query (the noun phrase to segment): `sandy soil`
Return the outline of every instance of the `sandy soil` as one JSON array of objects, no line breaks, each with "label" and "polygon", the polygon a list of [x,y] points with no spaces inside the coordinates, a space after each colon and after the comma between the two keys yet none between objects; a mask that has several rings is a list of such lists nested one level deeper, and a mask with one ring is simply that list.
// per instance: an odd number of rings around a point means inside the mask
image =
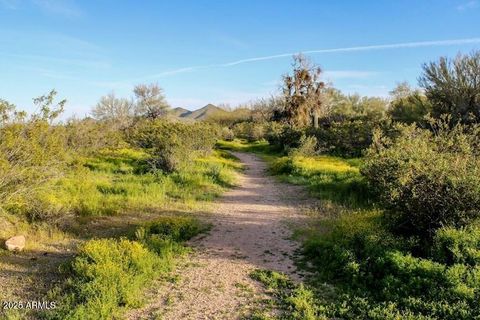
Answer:
[{"label": "sandy soil", "polygon": [[148,294],[150,302],[141,309],[131,311],[127,316],[128,319],[237,319],[249,314],[251,310],[259,307],[258,301],[267,298],[261,286],[249,277],[251,270],[262,268],[284,272],[299,282],[303,276],[296,271],[292,258],[299,245],[290,239],[291,233],[286,224],[289,220],[296,221],[302,218],[301,211],[310,201],[301,188],[281,183],[266,175],[266,164],[253,154],[233,153],[245,164],[246,169],[239,178],[237,187],[228,192],[216,202],[213,213],[208,218],[214,225],[209,233],[191,242],[195,252],[177,269],[177,280],[166,284],[159,282],[157,287]]}]

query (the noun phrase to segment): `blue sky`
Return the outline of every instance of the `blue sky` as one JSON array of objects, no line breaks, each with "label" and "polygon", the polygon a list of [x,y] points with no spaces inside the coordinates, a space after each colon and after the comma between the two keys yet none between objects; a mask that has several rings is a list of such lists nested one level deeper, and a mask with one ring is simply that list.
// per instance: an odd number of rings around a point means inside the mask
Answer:
[{"label": "blue sky", "polygon": [[235,1],[195,1],[41,0],[0,0],[0,97],[9,100],[23,109],[32,110],[32,99],[54,88],[68,100],[66,115],[85,116],[100,97],[112,91],[121,96],[130,97],[133,86],[138,83],[159,82],[171,105],[194,109],[209,103],[229,103],[233,105],[273,93],[278,89],[279,78],[290,69],[291,53],[313,51],[308,55],[325,70],[325,79],[343,91],[368,95],[386,95],[397,82],[406,80],[415,85],[423,63],[445,55],[450,56],[480,48],[480,0],[353,1],[257,1],[251,0]]}]

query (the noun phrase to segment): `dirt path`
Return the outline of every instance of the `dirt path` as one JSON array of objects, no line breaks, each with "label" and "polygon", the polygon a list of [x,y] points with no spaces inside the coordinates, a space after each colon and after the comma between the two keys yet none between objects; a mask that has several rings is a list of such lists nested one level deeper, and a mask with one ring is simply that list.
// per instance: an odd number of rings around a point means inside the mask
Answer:
[{"label": "dirt path", "polygon": [[158,289],[151,293],[152,302],[143,308],[127,314],[129,319],[232,319],[241,318],[257,306],[256,302],[266,297],[258,283],[250,279],[249,273],[256,268],[262,268],[284,272],[300,282],[302,277],[298,274],[292,260],[292,256],[297,248],[297,243],[289,239],[292,234],[284,223],[292,218],[299,219],[301,207],[307,204],[308,199],[300,187],[280,183],[265,174],[265,163],[252,154],[234,153],[247,167],[239,179],[237,187],[231,190],[218,200],[213,213],[210,217],[213,227],[208,235],[191,242],[196,251],[177,272],[178,279],[168,284],[159,284]]}]

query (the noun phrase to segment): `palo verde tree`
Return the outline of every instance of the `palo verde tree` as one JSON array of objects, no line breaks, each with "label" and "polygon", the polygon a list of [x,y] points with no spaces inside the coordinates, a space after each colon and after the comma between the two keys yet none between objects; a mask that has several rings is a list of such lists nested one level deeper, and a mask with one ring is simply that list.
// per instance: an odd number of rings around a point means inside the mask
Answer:
[{"label": "palo verde tree", "polygon": [[136,100],[136,113],[138,116],[142,116],[149,119],[156,119],[161,117],[165,115],[170,107],[167,102],[162,89],[158,84],[155,83],[147,85],[144,84],[138,85],[134,88],[134,92]]},{"label": "palo verde tree", "polygon": [[125,98],[117,98],[113,92],[109,94],[100,98],[99,102],[97,104],[93,109],[91,113],[95,119],[108,122],[113,125],[117,128],[125,128],[130,125],[135,114],[134,105],[133,101]]},{"label": "palo verde tree", "polygon": [[425,95],[418,89],[414,89],[406,82],[402,82],[397,85],[390,93],[391,100],[390,101],[388,110],[388,114],[393,121],[403,123],[410,124],[415,123],[423,127],[427,125],[426,117],[431,111],[431,104]]},{"label": "palo verde tree", "polygon": [[456,58],[450,59],[443,57],[437,61],[428,63],[423,65],[423,74],[419,80],[420,86],[424,88],[425,94],[432,105],[432,115],[438,118],[443,114],[447,114],[451,115],[452,124],[459,122],[466,123],[479,122],[480,116],[480,50],[467,55],[458,54]]},{"label": "palo verde tree", "polygon": [[283,85],[282,90],[284,102],[281,109],[275,111],[274,118],[285,122],[292,127],[305,127],[311,125],[318,128],[318,119],[326,115],[327,111],[323,93],[326,84],[320,78],[322,72],[320,68],[314,64],[304,56],[300,54],[293,57],[293,74],[288,74],[283,77]]}]

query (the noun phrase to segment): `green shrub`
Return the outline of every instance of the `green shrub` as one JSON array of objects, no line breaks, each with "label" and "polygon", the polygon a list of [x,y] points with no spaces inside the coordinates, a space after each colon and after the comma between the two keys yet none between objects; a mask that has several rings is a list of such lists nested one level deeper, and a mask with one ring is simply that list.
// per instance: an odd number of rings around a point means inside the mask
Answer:
[{"label": "green shrub", "polygon": [[470,234],[474,239],[479,230],[467,230],[441,229],[437,232],[431,255],[427,249],[422,257],[413,255],[419,243],[413,238],[402,238],[391,234],[382,222],[382,216],[380,212],[346,213],[338,217],[321,221],[322,230],[306,232],[307,237],[304,247],[306,258],[314,266],[316,272],[315,284],[319,289],[325,282],[336,285],[336,294],[325,299],[319,291],[316,302],[328,316],[350,319],[473,319],[480,314],[480,310],[476,301],[480,295],[480,267],[474,263],[478,244],[475,240],[468,239]]},{"label": "green shrub", "polygon": [[317,138],[319,151],[325,153],[338,156],[349,157],[357,157],[362,156],[363,152],[371,145],[373,137],[373,129],[383,124],[380,121],[375,119],[371,119],[367,117],[360,117],[350,118],[340,117],[338,118],[333,118],[333,121],[328,121],[322,126],[318,128],[312,128],[307,130],[307,134],[313,135]]},{"label": "green shrub", "polygon": [[79,251],[77,256],[70,266],[72,275],[67,282],[65,291],[67,295],[56,292],[59,296],[65,296],[60,303],[60,308],[53,313],[46,313],[48,319],[112,319],[116,314],[120,306],[137,306],[140,302],[138,293],[149,280],[162,270],[161,261],[158,256],[148,250],[138,242],[134,242],[124,239],[120,240],[102,239],[100,240],[92,240],[85,243]]},{"label": "green shrub", "polygon": [[316,137],[312,136],[307,136],[303,135],[300,139],[298,147],[291,150],[290,151],[290,155],[297,156],[315,156],[317,153],[317,142],[318,144]]},{"label": "green shrub", "polygon": [[[50,187],[50,183],[61,175],[66,161],[66,151],[62,128],[52,126],[46,121],[39,119],[23,123],[15,123],[0,127],[0,208],[12,212],[23,213],[34,210],[35,203],[42,202],[38,197],[38,191]],[[31,214],[29,218],[39,218],[37,214]]]},{"label": "green shrub", "polygon": [[129,141],[138,146],[146,149],[152,154],[152,159],[149,161],[152,168],[158,168],[168,172],[176,171],[182,169],[197,157],[208,154],[212,150],[219,135],[219,130],[217,126],[204,123],[197,123],[189,124],[178,122],[173,122],[161,120],[150,120],[140,121],[127,133]]},{"label": "green shrub", "polygon": [[272,146],[277,146],[281,145],[280,138],[281,134],[283,131],[285,127],[285,125],[281,123],[275,121],[271,121],[267,123],[266,129],[265,138],[269,143]]},{"label": "green shrub", "polygon": [[[197,220],[189,217],[163,217],[158,219],[154,222],[146,224],[143,232],[149,235],[153,235],[164,238],[168,238],[174,241],[178,242],[182,242],[187,240],[200,233],[203,228]],[[141,236],[140,238],[137,233],[137,238],[141,241]]]},{"label": "green shrub", "polygon": [[265,137],[266,128],[265,124],[257,122],[246,121],[235,124],[232,128],[235,137],[239,138],[246,139],[250,142],[258,141],[264,139]]},{"label": "green shrub", "polygon": [[471,266],[480,265],[480,228],[473,226],[469,226],[469,227],[458,229],[447,227],[442,228],[437,231],[433,240],[433,255],[436,260],[442,263],[445,263],[449,265],[460,263],[461,264],[466,264]]},{"label": "green shrub", "polygon": [[191,238],[203,230],[198,221],[192,218],[170,217],[164,217],[137,229],[135,234],[139,241],[133,241],[125,239],[101,239],[87,241],[80,249],[76,257],[65,269],[71,274],[62,287],[57,287],[49,293],[53,300],[59,300],[59,308],[43,314],[45,319],[114,319],[118,317],[122,307],[138,306],[142,303],[141,294],[147,284],[155,277],[170,270],[173,265],[173,259],[176,255],[185,251],[182,242]]},{"label": "green shrub", "polygon": [[460,227],[466,225],[480,214],[480,159],[478,153],[478,143],[480,135],[480,127],[466,127],[459,124],[451,130],[442,122],[435,122],[432,131],[413,126],[397,125],[398,135],[392,139],[379,132],[376,133],[375,144],[369,149],[362,173],[379,196],[388,211],[387,215],[394,228],[409,233],[413,232],[425,238],[430,238],[435,230],[442,226],[451,226]]},{"label": "green shrub", "polygon": [[301,129],[293,128],[286,125],[281,132],[281,133],[277,135],[273,140],[271,135],[270,138],[270,143],[280,150],[288,152],[290,150],[299,147],[301,137],[304,136],[304,131]]}]

